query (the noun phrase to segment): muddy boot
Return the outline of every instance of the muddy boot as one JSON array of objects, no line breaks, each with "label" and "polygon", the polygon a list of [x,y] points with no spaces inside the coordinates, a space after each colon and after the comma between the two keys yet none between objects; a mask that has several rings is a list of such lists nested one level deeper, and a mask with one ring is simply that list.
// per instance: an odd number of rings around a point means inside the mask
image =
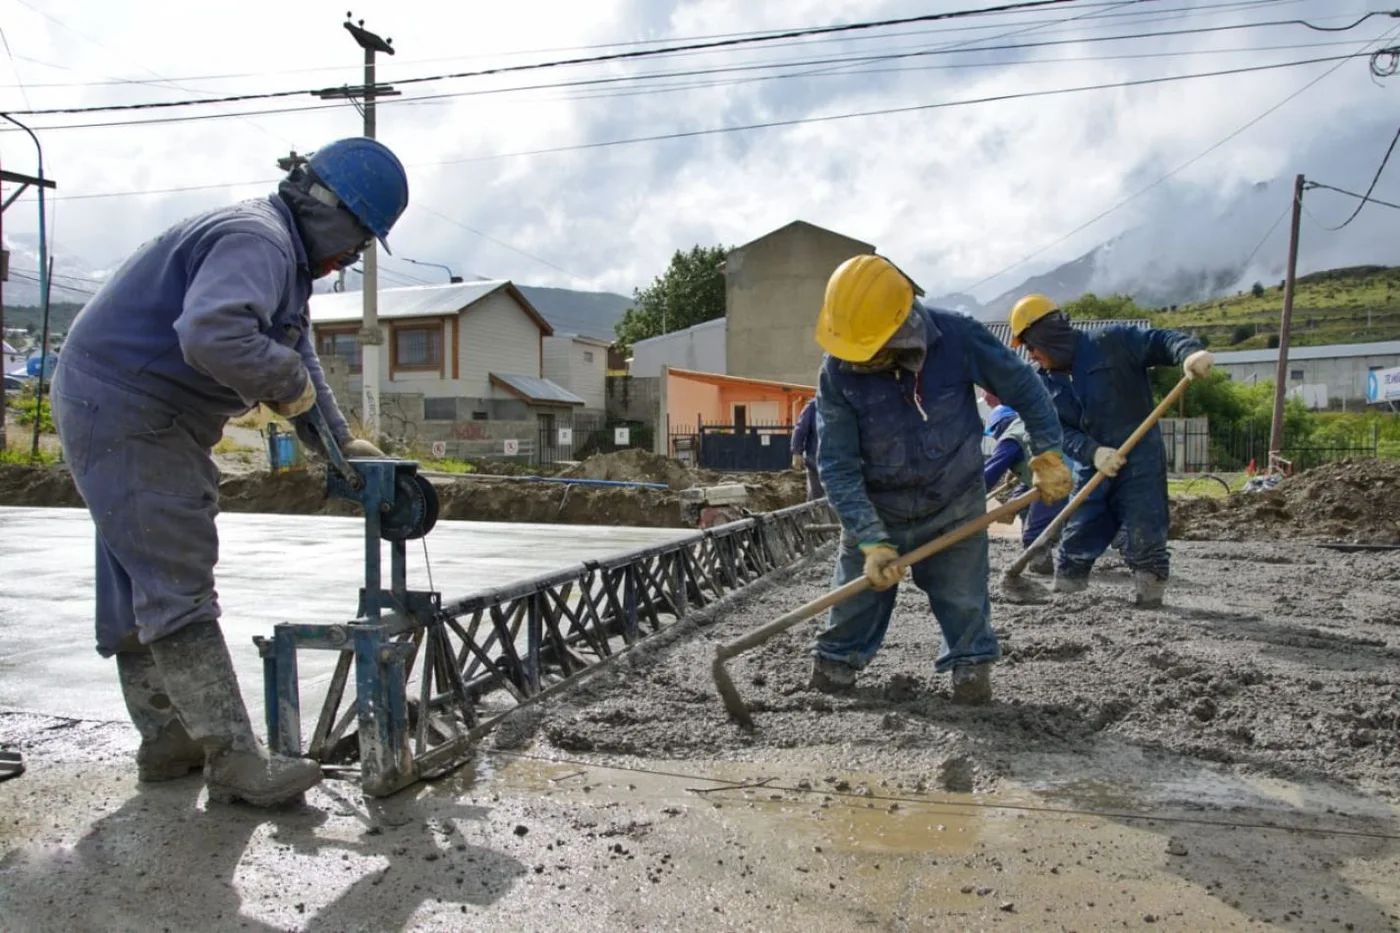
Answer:
[{"label": "muddy boot", "polygon": [[991,663],[955,666],[951,672],[952,692],[952,702],[961,705],[982,705],[991,701],[992,693],[990,673],[992,667]]},{"label": "muddy boot", "polygon": [[1047,551],[1043,551],[1028,563],[1026,568],[1030,573],[1042,576],[1054,577],[1054,563],[1053,556]]},{"label": "muddy boot", "polygon": [[136,753],[139,782],[157,782],[178,779],[204,767],[205,755],[203,747],[191,739],[177,716],[163,685],[149,648],[144,647],[131,651],[122,651],[115,655],[123,695],[128,712],[143,740]]},{"label": "muddy boot", "polygon": [[817,656],[814,660],[808,687],[824,693],[835,693],[847,690],[854,686],[857,671],[849,665]]},{"label": "muddy boot", "polygon": [[1162,607],[1167,580],[1145,571],[1134,571],[1133,580],[1135,591],[1135,604],[1138,608],[1153,609]]},{"label": "muddy boot", "polygon": [[1058,573],[1054,578],[1053,591],[1057,593],[1079,593],[1085,591],[1088,585],[1087,577],[1068,577]]},{"label": "muddy boot", "polygon": [[319,764],[309,759],[270,755],[254,735],[229,653],[217,621],[195,623],[151,644],[151,650],[171,700],[190,735],[206,748],[205,779],[210,801],[231,802],[237,798],[257,806],[272,806],[291,801],[322,780]]}]

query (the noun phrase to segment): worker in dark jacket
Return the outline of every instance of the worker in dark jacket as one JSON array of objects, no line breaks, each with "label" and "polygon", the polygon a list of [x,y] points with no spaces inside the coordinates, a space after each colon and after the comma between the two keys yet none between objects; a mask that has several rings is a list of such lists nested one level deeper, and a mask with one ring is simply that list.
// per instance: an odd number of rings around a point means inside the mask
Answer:
[{"label": "worker in dark jacket", "polygon": [[[1009,472],[1019,481],[1013,496],[1024,495],[1032,486],[1033,478],[1029,463],[1033,456],[1030,445],[1030,436],[1022,420],[1012,408],[1001,403],[996,396],[984,390],[984,398],[992,408],[985,431],[986,435],[995,439],[997,443],[983,470],[984,484],[988,490],[995,489]],[[1067,499],[1053,503],[1035,502],[1020,513],[1022,524],[1022,548],[1029,548],[1061,511]],[[1047,576],[1053,574],[1052,549],[1047,545],[1027,567],[1031,572]]]},{"label": "worker in dark jacket", "polygon": [[[817,400],[818,459],[821,481],[843,530],[832,584],[840,586],[865,574],[873,587],[833,607],[813,646],[812,686],[825,691],[848,688],[881,646],[893,611],[901,573],[894,565],[899,556],[985,514],[986,490],[982,480],[981,423],[973,387],[987,386],[1022,412],[1030,435],[1032,483],[1049,502],[1067,497],[1072,479],[1059,454],[1061,432],[1051,400],[1035,374],[981,324],[968,317],[928,308],[916,300],[911,282],[888,259],[862,254],[838,266],[829,280],[815,338],[826,352],[819,374]],[[925,592],[943,636],[934,671],[950,672],[955,703],[984,703],[991,698],[990,667],[1001,655],[990,621],[988,540],[983,531],[911,567],[914,583]]]},{"label": "worker in dark jacket", "polygon": [[791,445],[794,469],[805,469],[806,479],[807,500],[811,501],[822,498],[825,494],[821,484],[818,468],[818,437],[816,429],[816,401],[815,397],[807,402],[800,414],[792,434]]},{"label": "worker in dark jacket", "polygon": [[1064,434],[1065,451],[1076,463],[1076,490],[1099,471],[1107,477],[1067,521],[1059,550],[1054,589],[1066,594],[1085,590],[1093,564],[1113,542],[1121,525],[1128,531],[1124,559],[1133,573],[1136,605],[1146,608],[1160,607],[1169,575],[1167,471],[1164,442],[1155,424],[1125,459],[1117,450],[1156,407],[1149,371],[1154,366],[1179,365],[1190,379],[1201,378],[1212,369],[1212,356],[1196,338],[1174,330],[1114,324],[1091,334],[1074,329],[1066,315],[1044,294],[1022,297],[1009,315],[1013,344],[1026,346],[1054,400]]},{"label": "worker in dark jacket", "polygon": [[254,734],[222,633],[215,579],[219,475],[211,456],[227,420],[262,402],[293,421],[302,437],[317,446],[306,415],[318,405],[347,457],[383,457],[372,443],[353,440],[317,360],[307,311],[313,280],[349,266],[376,237],[383,242],[409,201],[406,173],[393,152],[371,139],[352,137],[318,150],[270,195],[199,214],[166,230],[129,257],[74,319],[52,383],[53,415],[74,480],[96,524],[96,648],[103,657],[115,657],[126,706],[143,739],[136,758],[141,781],[169,780],[203,767],[210,798],[273,805],[292,799],[321,780],[317,761],[270,755]]}]

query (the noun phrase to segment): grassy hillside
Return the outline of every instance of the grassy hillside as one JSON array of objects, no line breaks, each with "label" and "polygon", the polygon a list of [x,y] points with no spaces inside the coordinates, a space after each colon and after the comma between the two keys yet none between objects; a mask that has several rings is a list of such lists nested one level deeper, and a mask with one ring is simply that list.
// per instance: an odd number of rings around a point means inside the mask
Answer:
[{"label": "grassy hillside", "polygon": [[[1365,266],[1330,270],[1300,277],[1295,291],[1291,346],[1368,342],[1400,339],[1400,267]],[[1278,334],[1283,292],[1280,282],[1266,283],[1261,296],[1249,290],[1240,295],[1181,307],[1174,311],[1161,311],[1153,315],[1154,322],[1162,326],[1191,330],[1208,337],[1212,351],[1266,349]]]},{"label": "grassy hillside", "polygon": [[[21,328],[32,327],[35,334],[39,333],[42,323],[42,307],[21,306],[17,307],[7,305],[4,310],[4,323],[6,328]],[[50,301],[50,332],[65,333],[82,305],[73,303]]]}]

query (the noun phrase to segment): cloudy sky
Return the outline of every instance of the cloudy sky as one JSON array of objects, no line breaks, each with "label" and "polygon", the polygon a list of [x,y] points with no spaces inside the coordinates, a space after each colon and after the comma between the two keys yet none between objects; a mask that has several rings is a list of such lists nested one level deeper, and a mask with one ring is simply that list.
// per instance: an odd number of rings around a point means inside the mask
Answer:
[{"label": "cloudy sky", "polygon": [[[932,295],[969,290],[984,300],[1129,228],[1151,231],[1120,251],[1124,264],[1257,252],[1265,274],[1283,259],[1287,223],[1279,223],[1294,173],[1364,192],[1396,129],[1400,78],[1376,79],[1365,57],[1216,77],[1052,95],[1045,91],[1353,55],[1400,37],[1400,21],[1377,16],[1346,32],[1267,23],[1300,18],[1334,30],[1385,4],[1340,0],[1076,0],[1029,10],[626,60],[398,85],[403,95],[378,107],[378,134],[410,167],[412,204],[390,240],[398,257],[448,264],[458,273],[628,294],[660,271],[673,251],[698,243],[738,245],[798,217],[871,242],[910,271]],[[361,52],[343,26],[344,4],[250,1],[218,6],[157,0],[0,0],[0,107],[35,129],[44,145],[46,174],[59,182],[49,219],[59,267],[78,277],[106,270],[170,222],[200,210],[271,190],[278,157],[361,131],[357,109],[304,94],[215,105],[75,114],[20,113],[312,89],[361,82]],[[399,51],[380,58],[380,82],[651,49],[738,35],[974,9],[979,0],[587,0],[527,0],[490,4],[358,2],[349,8]],[[1341,233],[1328,233],[1356,202],[1318,191],[1309,194],[1304,269],[1357,261],[1396,262],[1395,212],[1373,205]],[[0,122],[0,154],[7,169],[34,172],[30,138]],[[384,284],[445,280],[443,271],[388,258]],[[37,210],[23,198],[4,213],[7,240],[34,234]],[[787,121],[791,125],[612,145],[620,141]],[[1375,197],[1400,201],[1400,164],[1376,188]],[[924,109],[840,119],[819,118],[898,108]],[[1008,95],[1014,99],[961,106],[929,107]]]}]

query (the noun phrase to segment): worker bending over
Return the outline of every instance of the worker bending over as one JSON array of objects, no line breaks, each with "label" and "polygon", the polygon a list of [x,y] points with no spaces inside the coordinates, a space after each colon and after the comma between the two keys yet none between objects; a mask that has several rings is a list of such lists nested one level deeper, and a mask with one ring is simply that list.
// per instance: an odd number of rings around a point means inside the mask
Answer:
[{"label": "worker bending over", "polygon": [[816,402],[815,397],[807,402],[800,414],[793,431],[791,442],[793,461],[793,468],[805,470],[806,476],[806,500],[813,501],[822,498],[825,494],[821,484],[818,468],[818,438],[816,428]]},{"label": "worker bending over", "polygon": [[[1012,408],[1003,404],[993,393],[983,390],[984,400],[992,409],[984,432],[998,442],[983,469],[984,484],[988,490],[995,489],[1009,472],[1019,483],[1012,496],[1024,495],[1031,487],[1033,479],[1030,463],[1033,456],[1030,445],[1030,436],[1022,420]],[[1022,547],[1027,550],[1063,509],[1065,499],[1054,503],[1034,502],[1019,514],[1022,521]],[[1053,560],[1051,548],[1047,545],[1026,568],[1032,572],[1048,576],[1053,574]]]},{"label": "worker bending over", "polygon": [[[141,781],[169,780],[203,767],[210,799],[272,805],[292,799],[321,780],[317,761],[269,755],[253,732],[219,622],[221,611],[215,587],[219,474],[211,455],[228,419],[262,402],[294,422],[302,439],[319,452],[321,444],[305,416],[316,404],[348,457],[383,457],[371,443],[353,440],[317,359],[307,310],[313,280],[353,264],[376,237],[382,243],[408,203],[407,177],[399,160],[382,144],[362,137],[330,143],[292,171],[273,194],[205,212],[172,226],[129,257],[74,319],[51,386],[53,413],[71,473],[96,525],[96,649],[104,657],[115,657],[126,706],[143,740],[136,756]],[[296,578],[267,580],[269,597]]]},{"label": "worker bending over", "polygon": [[1013,345],[1026,345],[1055,401],[1064,434],[1064,450],[1075,463],[1077,490],[1098,471],[1107,477],[1068,519],[1059,548],[1054,587],[1056,592],[1069,593],[1085,590],[1093,565],[1114,540],[1121,525],[1128,532],[1124,558],[1133,575],[1136,605],[1146,608],[1160,607],[1169,575],[1167,469],[1161,431],[1155,424],[1125,458],[1116,451],[1156,408],[1149,369],[1154,366],[1181,365],[1186,376],[1199,379],[1212,369],[1212,357],[1195,338],[1175,330],[1114,324],[1091,334],[1073,329],[1068,317],[1047,296],[1032,294],[1021,299],[1009,314]]},{"label": "worker bending over", "polygon": [[[973,386],[987,386],[1022,412],[1030,434],[1032,483],[1049,502],[1068,496],[1072,478],[1060,455],[1061,434],[1052,402],[1033,372],[981,324],[967,317],[925,307],[915,299],[912,283],[882,256],[860,255],[840,265],[830,277],[815,336],[827,354],[820,369],[817,398],[818,457],[820,477],[843,531],[833,583],[840,586],[865,574],[873,586],[832,609],[813,646],[812,686],[825,692],[849,687],[881,646],[893,611],[901,572],[893,566],[898,556],[986,513],[986,490],[982,481],[981,424]],[[934,671],[951,671],[953,701],[976,704],[991,699],[990,668],[1001,653],[990,623],[988,542],[985,531],[911,567],[914,583],[925,592],[943,636]]]}]

